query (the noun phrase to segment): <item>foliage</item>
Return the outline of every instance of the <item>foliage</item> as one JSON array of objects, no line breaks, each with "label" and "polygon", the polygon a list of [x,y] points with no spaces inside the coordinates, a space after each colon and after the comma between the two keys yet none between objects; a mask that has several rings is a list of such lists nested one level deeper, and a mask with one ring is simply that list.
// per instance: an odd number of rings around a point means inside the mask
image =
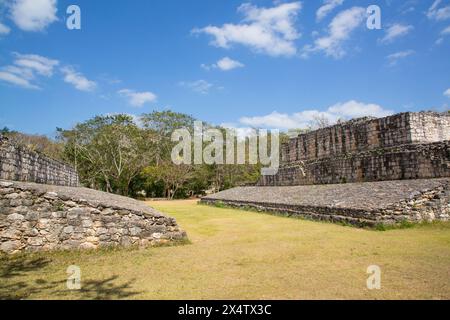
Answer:
[{"label": "foliage", "polygon": [[151,157],[154,149],[149,146],[145,134],[133,121],[132,117],[125,115],[111,115],[109,116],[98,116],[81,124],[77,124],[72,130],[59,130],[60,138],[65,144],[65,158],[72,163],[78,171],[82,181],[90,187],[129,196],[132,180],[138,176]]},{"label": "foliage", "polygon": [[[87,187],[121,195],[136,197],[165,197],[169,199],[194,197],[243,185],[255,184],[260,179],[261,164],[227,164],[175,165],[171,158],[172,149],[178,142],[171,141],[173,132],[178,129],[186,129],[192,134],[196,119],[189,115],[174,112],[169,110],[143,114],[137,118],[124,114],[96,116],[67,130],[57,128],[57,140],[54,141],[44,136],[34,136],[12,131],[5,127],[0,132],[14,142],[53,158],[65,161],[73,165],[79,174],[81,183]],[[218,129],[226,137],[225,128],[219,126],[215,127],[203,122],[203,128]],[[280,133],[281,143],[289,142],[289,134]],[[316,126],[326,125],[326,119],[316,119]],[[244,148],[246,160],[250,157],[248,145]],[[239,138],[238,144],[248,143],[248,138],[244,139]],[[234,151],[235,160],[240,148],[236,145]],[[308,132],[309,128],[305,130],[297,129],[296,134]],[[204,141],[202,147],[206,147],[209,142]],[[226,145],[222,153],[226,155]],[[271,135],[269,135],[269,150],[270,144]]]},{"label": "foliage", "polygon": [[172,148],[174,144],[171,140],[171,136],[174,131],[178,129],[185,129],[192,130],[195,119],[191,116],[170,111],[163,111],[161,112],[155,111],[151,113],[141,115],[140,120],[144,129],[151,141],[154,151],[153,155],[154,155],[153,161],[157,166],[166,161],[171,161],[170,157]]},{"label": "foliage", "polygon": [[172,163],[171,152],[176,143],[172,141],[172,133],[177,129],[186,129],[192,133],[195,119],[191,116],[170,111],[155,112],[141,115],[137,124],[131,116],[121,114],[117,115],[97,116],[85,122],[78,124],[69,130],[58,129],[58,136],[59,142],[63,147],[63,159],[71,163],[79,173],[81,182],[88,187],[119,194],[137,197],[147,196],[151,197],[184,198],[202,195],[209,191],[217,191],[240,185],[258,182],[260,174],[260,165],[176,165]]},{"label": "foliage", "polygon": [[32,151],[38,152],[43,154],[54,159],[61,160],[63,159],[63,151],[64,147],[63,144],[53,140],[46,136],[42,135],[32,135],[19,132],[10,129],[6,127],[0,130],[0,134],[1,134],[8,138],[9,141],[14,144],[28,149]]}]

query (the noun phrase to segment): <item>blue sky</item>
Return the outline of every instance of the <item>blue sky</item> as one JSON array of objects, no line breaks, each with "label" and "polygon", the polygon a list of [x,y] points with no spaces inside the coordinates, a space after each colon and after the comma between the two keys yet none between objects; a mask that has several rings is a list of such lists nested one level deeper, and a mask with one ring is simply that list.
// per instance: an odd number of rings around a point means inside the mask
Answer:
[{"label": "blue sky", "polygon": [[[382,116],[398,112],[428,110],[444,111],[450,103],[450,0],[373,0],[369,1],[333,0],[276,1],[196,0],[113,0],[0,0],[0,125],[29,133],[52,134],[56,127],[68,128],[97,114],[116,113],[140,114],[146,112],[169,109],[190,114],[205,121],[239,127],[252,126],[287,129],[303,126],[318,115],[334,120],[368,115]],[[366,9],[371,5],[379,5],[382,16],[382,30],[369,30],[366,25]],[[81,30],[69,30],[66,25],[66,10],[73,3],[81,8]]]}]

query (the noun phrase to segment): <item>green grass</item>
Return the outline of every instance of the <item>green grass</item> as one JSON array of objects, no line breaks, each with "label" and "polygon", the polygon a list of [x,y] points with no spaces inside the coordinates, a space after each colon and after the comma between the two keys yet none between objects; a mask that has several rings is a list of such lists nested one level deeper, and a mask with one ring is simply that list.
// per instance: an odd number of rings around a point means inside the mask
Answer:
[{"label": "green grass", "polygon": [[[55,252],[0,258],[0,298],[57,299],[400,299],[450,299],[450,223],[428,224],[380,232],[332,224],[260,214],[241,210],[198,205],[193,201],[149,202],[149,204],[177,219],[178,223],[188,232],[190,242],[176,246],[141,249],[112,249],[95,252]],[[69,265],[81,266],[83,291],[67,291],[65,283],[67,278],[66,270]],[[382,290],[371,291],[366,288],[367,268],[371,265],[379,265],[382,271]]]},{"label": "green grass", "polygon": [[263,210],[250,206],[241,206],[237,207],[223,202],[224,201],[219,201],[211,203],[204,203],[199,201],[198,205],[210,206],[212,207],[226,209],[226,208],[231,209],[240,210],[248,212],[255,212],[261,214],[273,215],[274,216],[291,219],[297,219],[310,221],[314,221],[317,223],[332,223],[336,225],[351,227],[356,227],[365,228],[370,230],[383,231],[398,229],[403,229],[410,228],[421,225],[423,223],[413,223],[406,221],[400,223],[394,224],[389,225],[380,223],[373,226],[367,225],[363,225],[359,226],[349,223],[351,222],[339,221],[316,220],[303,216],[280,211],[272,210]]}]

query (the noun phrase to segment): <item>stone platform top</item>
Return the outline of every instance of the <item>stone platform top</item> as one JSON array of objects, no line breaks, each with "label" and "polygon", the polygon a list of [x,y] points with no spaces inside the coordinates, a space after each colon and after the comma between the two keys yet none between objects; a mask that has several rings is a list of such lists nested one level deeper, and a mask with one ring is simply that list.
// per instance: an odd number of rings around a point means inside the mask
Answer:
[{"label": "stone platform top", "polygon": [[251,203],[298,206],[305,207],[323,207],[341,209],[363,210],[369,212],[391,207],[402,201],[415,199],[428,192],[450,185],[450,178],[437,179],[409,180],[356,183],[325,185],[294,186],[278,187],[241,187],[228,190],[203,198],[205,202],[215,202],[219,201],[228,202]]},{"label": "stone platform top", "polygon": [[70,187],[50,185],[32,183],[26,182],[10,181],[0,180],[0,188],[11,188],[18,189],[22,191],[27,191],[45,198],[57,198],[66,201],[72,201],[78,204],[85,204],[91,207],[97,207],[110,208],[114,210],[125,210],[132,211],[136,213],[140,213],[147,214],[154,217],[167,217],[154,209],[145,204],[131,198],[103,192],[91,189],[79,187]]}]

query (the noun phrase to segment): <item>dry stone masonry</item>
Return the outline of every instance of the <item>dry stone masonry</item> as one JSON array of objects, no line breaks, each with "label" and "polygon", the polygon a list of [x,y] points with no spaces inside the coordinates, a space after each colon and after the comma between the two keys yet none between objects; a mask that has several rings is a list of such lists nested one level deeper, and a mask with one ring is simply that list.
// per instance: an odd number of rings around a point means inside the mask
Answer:
[{"label": "dry stone masonry", "polygon": [[203,202],[211,204],[220,202],[239,207],[252,207],[261,211],[274,211],[321,220],[344,221],[358,225],[391,224],[403,221],[449,220],[450,201],[449,192],[450,178],[450,113],[420,112],[422,113],[404,113],[384,118],[362,118],[300,135],[282,146],[281,166],[277,175],[262,177],[257,187],[248,187],[230,190],[204,198]]},{"label": "dry stone masonry", "polygon": [[143,246],[161,244],[186,239],[186,233],[179,228],[175,219],[165,216],[148,206],[130,198],[108,194],[85,188],[64,187],[22,182],[0,181],[0,252],[14,253],[22,251],[35,251],[81,249],[95,249],[100,247],[133,246]]},{"label": "dry stone masonry", "polygon": [[76,170],[69,165],[47,157],[37,152],[31,151],[23,147],[17,146],[9,142],[8,139],[0,134],[0,179],[7,180],[24,181],[65,186],[78,186],[79,179]]},{"label": "dry stone masonry", "polygon": [[278,174],[274,176],[266,176],[261,179],[259,186],[288,186],[299,185],[377,181],[408,179],[422,179],[427,178],[450,177],[450,114],[444,113],[422,112],[424,113],[405,113],[380,119],[370,118],[358,119],[323,129],[300,135],[282,146],[282,164]]},{"label": "dry stone masonry", "polygon": [[231,189],[203,199],[203,203],[214,204],[219,202],[234,207],[255,209],[259,211],[263,211],[284,213],[288,215],[335,222],[343,222],[361,226],[374,226],[378,224],[393,224],[405,221],[416,222],[438,220],[448,220],[450,216],[450,179],[419,179],[409,180],[342,184],[334,185],[318,185],[279,187],[243,187]]},{"label": "dry stone masonry", "polygon": [[42,155],[14,145],[0,135],[0,252],[13,253],[28,251],[64,250],[83,249],[94,249],[102,247],[131,246],[143,246],[161,244],[183,240],[187,237],[185,232],[181,230],[174,219],[166,216],[136,200],[89,189],[78,187],[78,174],[71,166]]}]

